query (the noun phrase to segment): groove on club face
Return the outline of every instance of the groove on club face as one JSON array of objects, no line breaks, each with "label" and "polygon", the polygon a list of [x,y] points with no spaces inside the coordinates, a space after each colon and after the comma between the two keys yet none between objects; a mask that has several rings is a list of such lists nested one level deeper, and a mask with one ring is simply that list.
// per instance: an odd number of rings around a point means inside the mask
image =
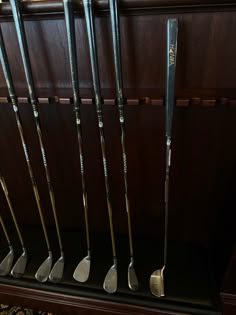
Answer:
[{"label": "groove on club face", "polygon": [[52,264],[52,253],[50,250],[49,255],[40,266],[37,271],[35,275],[35,278],[40,282],[45,282],[47,281],[51,270]]},{"label": "groove on club face", "polygon": [[10,250],[6,256],[5,257],[0,264],[0,276],[4,276],[8,275],[11,270],[14,258],[14,251],[12,247],[10,246],[9,245]]},{"label": "groove on club face", "polygon": [[128,267],[128,285],[130,289],[130,290],[134,291],[138,290],[139,286],[139,283],[136,275],[136,271],[135,273],[133,262],[131,261]]},{"label": "groove on club face", "polygon": [[26,264],[27,266],[28,257],[27,253],[24,249],[23,252],[21,256],[18,259],[13,267],[11,271],[11,275],[16,278],[19,278],[23,276],[25,272]]},{"label": "groove on club face", "polygon": [[49,275],[49,280],[52,282],[57,283],[61,281],[63,277],[64,269],[64,255],[60,255],[62,256],[57,260],[52,269]]},{"label": "groove on club face", "polygon": [[106,275],[103,285],[104,290],[108,293],[115,293],[117,290],[117,269],[116,265],[113,265],[109,270]]},{"label": "groove on club face", "polygon": [[89,277],[90,272],[91,260],[89,256],[87,256],[83,258],[77,266],[73,274],[73,278],[77,281],[82,283],[87,281]]},{"label": "groove on club face", "polygon": [[162,297],[165,296],[164,287],[164,273],[163,275],[164,269],[165,267],[161,268],[163,269],[159,269],[153,272],[150,278],[150,289],[152,294],[158,297]]}]

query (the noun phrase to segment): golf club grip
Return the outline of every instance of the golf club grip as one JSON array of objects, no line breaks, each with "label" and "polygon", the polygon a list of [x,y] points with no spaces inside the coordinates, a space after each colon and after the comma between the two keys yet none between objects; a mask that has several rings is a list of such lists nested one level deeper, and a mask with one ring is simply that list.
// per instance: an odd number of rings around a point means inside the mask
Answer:
[{"label": "golf club grip", "polygon": [[167,72],[166,95],[166,135],[167,137],[171,137],[172,125],[173,115],[175,100],[175,81],[176,63],[177,47],[178,25],[178,21],[176,18],[172,18],[167,21]]},{"label": "golf club grip", "polygon": [[112,32],[113,48],[114,62],[115,70],[116,84],[117,102],[119,107],[122,111],[123,107],[124,100],[123,93],[123,84],[122,75],[121,54],[120,33],[119,13],[118,11],[117,0],[109,0],[110,13],[111,19],[111,26]]},{"label": "golf club grip", "polygon": [[102,116],[102,112],[101,103],[102,103],[101,92],[99,74],[98,66],[97,53],[97,52],[94,23],[94,17],[92,5],[92,1],[90,0],[83,0],[85,16],[85,19],[88,37],[89,50],[90,56],[92,75],[93,84],[95,96],[95,101],[97,113],[100,125],[103,126]]},{"label": "golf club grip", "polygon": [[71,0],[64,0],[63,3],[64,4],[65,18],[67,34],[69,55],[70,65],[72,83],[73,95],[75,111],[78,113],[79,112],[80,100],[79,96],[78,71],[77,62],[76,45],[75,28],[74,21],[74,17],[73,4]]},{"label": "golf club grip", "polygon": [[18,0],[10,0],[11,8],[12,8],[13,18],[15,23],[17,35],[21,53],[24,69],[26,76],[27,86],[28,84],[30,98],[33,109],[37,111],[37,100],[36,96],[34,83],[32,73],[30,61],[26,37],[24,25],[22,21],[22,17],[20,9]]},{"label": "golf club grip", "polygon": [[13,106],[16,101],[16,95],[15,91],[12,77],[9,64],[8,62],[6,50],[2,33],[1,26],[0,24],[0,58],[4,75],[6,79],[6,82],[7,86],[10,96],[11,100],[14,100]]}]

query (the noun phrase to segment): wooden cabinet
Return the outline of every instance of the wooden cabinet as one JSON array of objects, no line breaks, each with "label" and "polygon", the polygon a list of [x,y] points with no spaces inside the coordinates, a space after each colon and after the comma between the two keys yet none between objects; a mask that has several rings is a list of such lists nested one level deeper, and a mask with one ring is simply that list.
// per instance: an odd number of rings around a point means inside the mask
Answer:
[{"label": "wooden cabinet", "polygon": [[[72,279],[74,268],[86,252],[80,173],[79,154],[74,117],[69,62],[62,1],[22,1],[26,32],[34,80],[39,103],[39,112],[48,160],[65,247],[66,267],[63,282],[58,284],[47,283],[41,284],[34,279],[34,274],[46,254],[40,222],[12,109],[9,103],[5,80],[0,67],[0,168],[7,182],[16,214],[23,231],[30,258],[25,276],[21,279],[15,279],[9,276],[0,278],[0,296],[2,301],[67,314],[188,314],[234,314],[236,282],[231,281],[236,268],[233,247],[235,243],[236,175],[236,57],[236,2],[215,0],[158,0],[120,1],[121,15],[121,38],[124,87],[127,103],[125,107],[129,190],[137,271],[140,281],[140,290],[134,293],[129,290],[127,284],[128,245],[118,113],[115,103],[115,87],[109,14],[107,1],[95,0],[96,23],[95,23],[102,94],[104,98],[104,124],[114,224],[118,248],[119,269],[118,292],[111,296],[102,290],[102,283],[111,261],[111,247],[102,168],[102,161],[96,117],[87,37],[81,1],[75,3],[76,19],[76,33],[80,87],[80,95],[82,99],[81,118],[84,144],[85,166],[93,258],[91,275],[88,283],[80,284]],[[149,291],[149,276],[162,262],[164,222],[164,182],[165,170],[164,105],[165,101],[166,23],[168,17],[177,17],[179,21],[178,49],[176,81],[176,105],[174,115],[173,142],[170,191],[169,248],[166,284],[167,296],[162,299],[155,298]],[[15,29],[9,3],[0,3],[1,25],[18,99],[22,121],[43,206],[46,221],[56,258],[59,254],[52,212],[32,113]],[[16,249],[18,244],[3,194],[0,193],[1,208],[4,218],[9,224]],[[6,246],[2,238],[3,253]]]}]

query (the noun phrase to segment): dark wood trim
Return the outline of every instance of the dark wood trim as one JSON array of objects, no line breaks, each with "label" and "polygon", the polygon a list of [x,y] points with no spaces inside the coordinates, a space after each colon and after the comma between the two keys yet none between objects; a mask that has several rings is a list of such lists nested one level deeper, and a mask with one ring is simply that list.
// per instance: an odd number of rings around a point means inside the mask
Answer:
[{"label": "dark wood trim", "polygon": [[232,315],[236,313],[236,291],[235,287],[236,279],[236,246],[235,246],[229,266],[227,270],[221,294],[221,296],[223,307],[223,311],[224,315]]},{"label": "dark wood trim", "polygon": [[42,310],[60,313],[66,313],[70,314],[74,312],[82,314],[97,314],[110,313],[114,314],[127,315],[133,314],[134,315],[173,315],[177,312],[162,311],[157,309],[143,307],[122,303],[118,303],[96,299],[57,293],[29,288],[20,287],[4,284],[0,284],[0,297],[6,303],[21,303],[22,306],[37,308]]},{"label": "dark wood trim", "polygon": [[[226,9],[231,9],[236,6],[236,1],[232,0],[225,1],[219,0],[134,0],[136,1],[128,0],[123,0],[119,2],[123,12],[132,11],[136,12],[146,10],[172,10],[181,9],[183,13],[186,10],[202,10],[215,9],[219,10]],[[22,4],[22,9],[23,13],[28,15],[47,14],[58,14],[63,13],[63,5],[62,1],[54,0],[56,1],[24,1]],[[99,11],[108,12],[108,1],[104,0],[95,0],[95,8]],[[11,8],[9,3],[0,3],[0,15],[4,16],[11,15]],[[75,2],[75,10],[81,13],[82,9],[82,0]]]},{"label": "dark wood trim", "polygon": [[[214,98],[215,99],[210,99],[198,97],[191,98],[176,98],[176,107],[187,107],[192,105],[197,106],[210,107],[221,106],[225,106],[236,107],[236,99],[230,99],[222,97],[218,99]],[[126,101],[127,105],[147,105],[160,106],[164,106],[165,100],[162,98],[152,99],[154,98],[145,97],[147,98],[135,99],[127,99]],[[41,104],[45,104],[58,103],[67,105],[73,103],[72,98],[64,97],[55,96],[51,97],[38,97],[38,102]],[[93,103],[93,99],[89,98],[82,98],[81,103],[85,105],[90,105]],[[22,104],[28,104],[30,100],[26,97],[18,97],[18,102]],[[103,101],[105,105],[115,105],[115,99],[104,99]],[[9,97],[0,96],[0,104],[4,104],[10,102]]]}]

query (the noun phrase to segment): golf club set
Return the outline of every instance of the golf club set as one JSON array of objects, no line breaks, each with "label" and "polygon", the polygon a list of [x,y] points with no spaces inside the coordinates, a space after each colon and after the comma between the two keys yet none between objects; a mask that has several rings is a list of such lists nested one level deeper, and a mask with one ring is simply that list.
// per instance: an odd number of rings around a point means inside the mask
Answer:
[{"label": "golf club set", "polygon": [[[32,106],[46,179],[55,223],[60,252],[60,257],[53,266],[53,256],[46,227],[40,198],[37,183],[35,179],[31,163],[31,158],[29,154],[19,111],[18,104],[0,24],[0,58],[9,93],[10,99],[14,113],[29,174],[41,222],[48,253],[48,257],[42,263],[34,276],[40,283],[49,280],[56,283],[61,281],[63,277],[65,258],[57,214],[56,205],[42,134],[36,94],[31,67],[24,25],[19,2],[15,0],[10,0],[16,30],[28,88],[30,102]],[[83,0],[86,26],[87,32],[96,110],[102,156],[107,208],[110,228],[113,263],[106,275],[103,285],[104,290],[109,293],[115,293],[117,289],[117,261],[115,237],[113,228],[112,207],[108,174],[104,132],[102,100],[99,73],[96,41],[95,34],[93,4],[93,0]],[[90,273],[91,259],[90,237],[88,217],[88,205],[84,167],[83,143],[82,138],[80,111],[81,99],[79,93],[79,84],[77,64],[75,25],[73,2],[69,0],[63,0],[68,46],[73,96],[73,100],[78,142],[78,147],[80,154],[80,166],[87,247],[87,254],[79,263],[73,273],[73,277],[77,282],[87,282]],[[150,278],[150,289],[153,295],[160,297],[165,295],[164,288],[164,271],[167,261],[167,244],[169,185],[169,175],[171,160],[171,134],[173,114],[175,99],[175,77],[177,46],[178,19],[172,18],[167,21],[167,63],[166,102],[166,167],[165,190],[165,213],[164,262],[162,268],[153,272]],[[138,290],[139,284],[134,267],[134,258],[131,223],[130,208],[128,193],[126,149],[125,142],[125,125],[124,108],[125,100],[123,90],[119,17],[117,0],[109,0],[110,16],[112,36],[116,91],[116,99],[119,115],[123,169],[124,194],[127,217],[130,260],[128,267],[128,287],[133,291]],[[23,277],[27,263],[27,253],[19,226],[16,219],[4,178],[0,176],[0,183],[6,199],[22,248],[22,254],[18,259],[13,267],[14,251],[1,215],[0,222],[9,247],[9,252],[0,264],[0,275],[4,276],[10,273],[15,277]]]}]

